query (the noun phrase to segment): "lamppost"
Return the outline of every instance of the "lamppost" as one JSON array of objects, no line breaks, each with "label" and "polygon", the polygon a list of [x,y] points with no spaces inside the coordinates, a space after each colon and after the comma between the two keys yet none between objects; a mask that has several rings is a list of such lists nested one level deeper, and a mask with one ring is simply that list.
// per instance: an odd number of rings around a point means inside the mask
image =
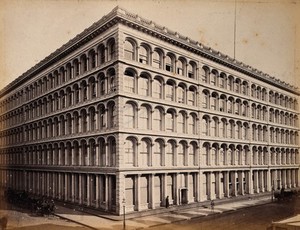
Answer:
[{"label": "lamppost", "polygon": [[127,229],[126,228],[126,221],[125,223],[126,217],[126,202],[124,197],[122,202],[123,204],[123,230]]},{"label": "lamppost", "polygon": [[273,202],[274,194],[274,179],[272,183],[271,197],[271,201]]}]

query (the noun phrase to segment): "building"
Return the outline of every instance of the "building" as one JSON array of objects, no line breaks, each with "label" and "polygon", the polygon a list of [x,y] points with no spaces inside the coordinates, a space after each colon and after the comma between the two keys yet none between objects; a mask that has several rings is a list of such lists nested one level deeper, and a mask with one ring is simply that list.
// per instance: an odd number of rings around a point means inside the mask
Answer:
[{"label": "building", "polygon": [[126,205],[126,212],[131,212],[164,207],[166,195],[171,205],[178,205],[249,194],[269,192],[274,188],[299,188],[299,112],[298,108],[299,92],[296,88],[190,39],[148,20],[144,19],[117,6],[107,15],[23,74],[0,92],[0,141],[0,172],[2,189],[9,187],[83,206],[103,210],[120,215]]}]

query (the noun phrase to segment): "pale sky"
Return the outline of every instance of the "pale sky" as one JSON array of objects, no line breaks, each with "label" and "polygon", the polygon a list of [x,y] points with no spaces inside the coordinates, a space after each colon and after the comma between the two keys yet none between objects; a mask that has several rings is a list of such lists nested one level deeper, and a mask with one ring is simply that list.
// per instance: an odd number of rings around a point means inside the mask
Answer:
[{"label": "pale sky", "polygon": [[[230,56],[234,57],[234,24],[235,0],[229,0],[116,0],[1,0],[0,7],[0,89],[11,82],[51,53],[108,13],[118,5],[130,11],[179,33]],[[236,0],[236,59],[286,82],[300,87],[300,0]]]}]

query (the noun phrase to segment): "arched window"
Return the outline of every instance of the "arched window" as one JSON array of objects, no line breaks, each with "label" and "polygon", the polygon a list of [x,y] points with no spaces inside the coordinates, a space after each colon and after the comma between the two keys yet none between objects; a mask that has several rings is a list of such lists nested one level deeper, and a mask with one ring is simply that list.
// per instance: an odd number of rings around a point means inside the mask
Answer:
[{"label": "arched window", "polygon": [[196,98],[196,90],[195,92],[194,88],[190,88],[188,91],[188,105],[190,105],[195,106],[196,102],[195,100]]},{"label": "arched window", "polygon": [[227,83],[227,89],[231,91],[233,91],[234,79],[232,76],[228,76]]},{"label": "arched window", "polygon": [[213,110],[217,110],[218,108],[218,95],[214,93],[213,93],[211,97],[210,109],[211,108]]},{"label": "arched window", "polygon": [[76,58],[73,62],[74,71],[74,75],[77,76],[79,75],[80,71],[80,65],[78,60]]},{"label": "arched window", "polygon": [[101,130],[106,127],[106,115],[105,111],[106,111],[103,105],[101,105],[98,107],[99,121],[99,125]]},{"label": "arched window", "polygon": [[197,147],[195,143],[191,143],[188,149],[189,153],[188,160],[188,164],[189,166],[193,166],[197,165],[196,161],[196,157]]},{"label": "arched window", "polygon": [[180,103],[185,103],[185,91],[184,87],[180,85],[179,87],[178,85],[177,92],[177,102]]},{"label": "arched window", "polygon": [[162,84],[160,80],[158,79],[154,79],[153,84],[153,91],[152,96],[155,98],[161,99],[162,97]]},{"label": "arched window", "polygon": [[224,119],[222,119],[220,123],[220,129],[219,136],[222,137],[226,138],[226,120]]},{"label": "arched window", "polygon": [[114,69],[110,69],[108,72],[108,86],[109,92],[113,92],[116,91],[116,82],[115,77],[116,79],[115,75],[115,71]]},{"label": "arched window", "polygon": [[166,100],[173,101],[174,101],[175,88],[172,82],[167,82],[166,86],[165,87],[166,93],[165,98],[166,96]]},{"label": "arched window", "polygon": [[127,92],[134,93],[135,91],[135,73],[131,70],[126,70],[124,74],[124,90]]},{"label": "arched window", "polygon": [[105,48],[103,44],[101,44],[98,48],[98,53],[100,62],[99,60],[100,65],[101,64],[105,63],[106,59],[105,54]]},{"label": "arched window", "polygon": [[96,115],[95,110],[93,107],[89,109],[89,113],[90,125],[90,129],[88,130],[94,131],[96,128]]},{"label": "arched window", "polygon": [[185,164],[186,147],[185,143],[179,143],[177,149],[177,166],[184,166]]},{"label": "arched window", "polygon": [[139,51],[139,62],[144,64],[148,64],[149,56],[148,51],[144,46],[140,46]]},{"label": "arched window", "polygon": [[115,58],[115,54],[116,52],[115,51],[116,47],[114,38],[113,40],[112,38],[108,43],[108,61],[111,60],[113,60]]},{"label": "arched window", "polygon": [[209,92],[207,91],[203,91],[202,93],[203,97],[202,102],[202,108],[208,109],[209,107]]},{"label": "arched window", "polygon": [[82,55],[80,59],[81,67],[81,73],[83,73],[87,71],[88,70],[87,59],[86,55],[84,55],[86,54]]},{"label": "arched window", "polygon": [[210,147],[208,143],[204,143],[202,149],[202,158],[200,162],[202,162],[203,165],[208,165],[208,158],[209,160],[208,156],[210,151]]},{"label": "arched window", "polygon": [[196,64],[193,62],[189,62],[188,67],[188,77],[194,79],[195,79],[196,75]]},{"label": "arched window", "polygon": [[110,103],[108,106],[108,115],[109,113],[108,118],[109,118],[108,120],[109,128],[112,128],[117,126],[117,118],[116,114],[117,116],[116,105],[114,103]]},{"label": "arched window", "polygon": [[124,163],[127,165],[134,166],[134,161],[136,148],[136,144],[134,139],[127,138],[125,141],[124,150],[125,151],[124,158]]},{"label": "arched window", "polygon": [[210,132],[211,136],[217,136],[218,132],[217,134],[218,126],[218,120],[215,118],[211,120],[211,130],[210,128],[211,134]]},{"label": "arched window", "polygon": [[202,134],[206,136],[210,135],[209,134],[209,118],[207,117],[203,117],[202,122]]},{"label": "arched window", "polygon": [[185,64],[183,60],[179,59],[177,62],[177,74],[184,76],[185,74]]},{"label": "arched window", "polygon": [[207,83],[209,82],[209,77],[210,71],[208,67],[204,66],[202,69],[202,82]]},{"label": "arched window", "polygon": [[153,130],[160,131],[162,130],[162,113],[157,107],[155,110],[154,108],[153,117]]},{"label": "arched window", "polygon": [[170,142],[167,142],[165,150],[166,158],[165,163],[166,161],[166,166],[173,166],[174,164],[174,159],[175,149],[175,145],[173,141],[168,141]]},{"label": "arched window", "polygon": [[150,129],[150,124],[149,113],[149,109],[145,106],[142,105],[140,108],[139,113],[139,129]]},{"label": "arched window", "polygon": [[[108,141],[108,165],[111,166],[115,166],[116,164],[116,142],[115,138],[109,138]],[[136,148],[135,150],[136,145],[134,141],[135,146],[134,144],[134,156],[135,154]]]},{"label": "arched window", "polygon": [[188,126],[189,132],[188,130],[189,134],[197,134],[197,125],[196,116],[192,114],[190,114],[188,120],[188,124],[189,128]]},{"label": "arched window", "polygon": [[124,112],[124,127],[129,128],[135,128],[135,109],[134,105],[130,103],[126,103],[125,105]]},{"label": "arched window", "polygon": [[94,49],[93,49],[89,51],[89,69],[92,69],[96,67],[96,53]]},{"label": "arched window", "polygon": [[174,114],[170,111],[169,110],[166,114],[166,119],[165,117],[166,125],[166,131],[173,132],[174,130]]},{"label": "arched window", "polygon": [[173,58],[169,55],[166,55],[165,62],[165,70],[171,72],[175,71],[174,70],[174,62]]},{"label": "arched window", "polygon": [[141,75],[138,81],[139,85],[138,90],[139,94],[145,96],[149,96],[149,82],[150,82],[148,77],[145,75]]},{"label": "arched window", "polygon": [[216,70],[212,70],[211,74],[210,75],[210,84],[216,86],[217,84],[218,72]]},{"label": "arched window", "polygon": [[162,158],[163,149],[163,145],[162,145],[161,141],[157,140],[154,142],[153,149],[153,164],[151,165],[156,166],[161,166]]},{"label": "arched window", "polygon": [[185,120],[185,114],[184,114],[180,112],[177,117],[177,132],[180,133],[186,133],[186,128],[184,127],[186,127],[185,123],[186,125]]},{"label": "arched window", "polygon": [[154,50],[152,55],[153,59],[152,58],[153,62],[152,60],[152,66],[157,68],[161,68],[161,56],[162,56],[160,52],[156,50]]},{"label": "arched window", "polygon": [[148,140],[141,140],[141,142],[139,146],[139,150],[140,154],[139,157],[139,166],[150,166],[149,162],[150,154],[150,144]]},{"label": "arched window", "polygon": [[82,124],[81,122],[82,132],[87,132],[88,131],[87,128],[87,114],[85,110],[82,110],[81,113],[81,120]]},{"label": "arched window", "polygon": [[132,42],[131,42],[127,40],[125,42],[124,48],[125,46],[125,58],[131,60],[135,60],[135,48]]}]

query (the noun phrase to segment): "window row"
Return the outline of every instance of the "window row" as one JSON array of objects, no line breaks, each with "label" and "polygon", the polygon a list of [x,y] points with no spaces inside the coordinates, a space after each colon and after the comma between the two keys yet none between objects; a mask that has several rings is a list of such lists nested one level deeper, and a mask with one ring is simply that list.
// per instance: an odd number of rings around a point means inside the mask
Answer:
[{"label": "window row", "polygon": [[92,138],[88,140],[74,141],[47,144],[35,146],[26,146],[22,148],[12,148],[8,150],[3,150],[0,154],[0,163],[6,165],[42,165],[81,166],[100,166],[104,167],[109,166],[109,167],[116,166],[116,139],[111,136],[106,138],[99,138],[96,140]]},{"label": "window row", "polygon": [[26,101],[36,98],[48,91],[55,88],[68,81],[82,74],[99,66],[108,61],[112,60],[116,58],[116,43],[114,38],[110,38],[98,45],[89,49],[89,50],[53,71],[47,75],[41,78],[27,86],[21,91],[1,102],[0,103],[0,114],[15,107],[20,105]]},{"label": "window row", "polygon": [[[248,81],[227,74],[211,68],[207,66],[203,66],[201,70],[201,76],[202,82],[209,84],[213,86],[228,90],[233,92],[247,96],[249,95],[249,90],[251,90],[250,96],[253,98],[285,107],[290,109],[297,110],[298,106],[298,103],[296,99],[270,90],[269,93],[266,88],[252,84],[250,88]],[[269,99],[268,97],[269,94]]]},{"label": "window row", "polygon": [[131,68],[127,68],[124,73],[124,92],[135,93],[145,96],[151,96],[155,98],[162,99],[195,106],[197,105],[196,98],[197,92],[197,88],[192,85],[188,87],[186,83],[181,82],[177,84],[173,79],[164,80],[164,78],[160,76],[156,76],[152,79],[149,73],[142,72],[139,77],[137,71]]},{"label": "window row", "polygon": [[211,92],[205,89],[202,93],[202,108],[207,109],[234,114],[240,116],[250,117],[257,120],[268,121],[279,124],[297,127],[298,125],[298,116],[292,113],[281,111],[277,109],[271,108],[268,110],[267,106],[264,106],[259,104],[253,103],[250,105],[247,100],[242,100],[239,98],[235,98],[231,96],[227,97],[226,95],[222,94],[220,95],[216,92],[209,93]]},{"label": "window row", "polygon": [[90,108],[71,112],[64,115],[57,116],[33,123],[24,126],[23,132],[19,132],[18,128],[0,133],[0,140],[5,144],[13,144],[17,142],[32,141],[50,138],[81,133],[93,132],[98,131],[104,131],[108,129],[111,129],[117,126],[117,117],[116,119],[117,111],[115,102],[111,101],[106,104],[108,105],[101,104],[96,107],[91,106]]},{"label": "window row", "polygon": [[173,53],[168,51],[164,51],[163,49],[156,47],[150,47],[152,46],[143,42],[140,43],[131,37],[126,37],[124,43],[124,57],[129,60],[137,61],[143,64],[150,65],[156,68],[162,69],[166,71],[190,78],[197,79],[197,65],[195,61],[189,60],[183,56],[179,56]]},{"label": "window row", "polygon": [[109,69],[106,76],[102,73],[99,74],[96,79],[93,75],[86,80],[82,80],[80,83],[75,83],[71,86],[49,95],[35,101],[25,106],[25,116],[26,120],[28,120],[54,112],[56,112],[62,109],[79,104],[79,103],[91,100],[105,95],[115,91],[116,90],[115,79],[115,69]]},{"label": "window row", "polygon": [[183,110],[177,112],[174,108],[165,109],[161,106],[157,106],[152,110],[149,104],[142,104],[139,108],[136,103],[132,101],[128,101],[125,105],[123,109],[124,116],[123,117],[123,123],[125,128],[134,128],[151,130],[172,132],[193,134],[193,135],[197,134],[197,114],[193,112],[189,113]]},{"label": "window row", "polygon": [[227,75],[227,74],[223,72],[219,73],[219,71],[215,69],[211,69],[207,66],[203,66],[201,70],[201,78],[203,83],[206,83],[211,85],[217,87],[229,90],[240,94],[247,95],[249,90],[249,86],[248,82],[239,78],[236,78],[231,75]]},{"label": "window row", "polygon": [[232,119],[229,120],[225,118],[211,117],[205,114],[202,119],[201,130],[201,134],[206,136],[235,139],[244,140],[250,140],[255,141],[277,143],[294,145],[298,144],[298,133],[297,131],[275,128],[271,127],[269,131],[266,125],[261,125],[253,124],[251,127],[248,122],[236,121]]},{"label": "window row", "polygon": [[269,152],[267,148],[268,147],[254,146],[250,149],[249,146],[235,145],[232,144],[230,145],[216,143],[212,143],[205,142],[202,147],[202,153],[200,161],[205,166],[217,166],[234,165],[238,166],[249,165],[292,165],[299,164],[299,155],[298,150],[290,149],[277,149],[271,148]]},{"label": "window row", "polygon": [[125,139],[124,146],[124,153],[120,154],[124,156],[124,162],[125,166],[133,166],[137,167],[144,166],[144,167],[151,166],[155,167],[164,166],[198,166],[198,151],[197,142],[193,141],[189,143],[184,140],[178,142],[172,139],[165,141],[159,138],[152,141],[148,138],[142,138],[139,142],[137,138],[129,136]]}]

